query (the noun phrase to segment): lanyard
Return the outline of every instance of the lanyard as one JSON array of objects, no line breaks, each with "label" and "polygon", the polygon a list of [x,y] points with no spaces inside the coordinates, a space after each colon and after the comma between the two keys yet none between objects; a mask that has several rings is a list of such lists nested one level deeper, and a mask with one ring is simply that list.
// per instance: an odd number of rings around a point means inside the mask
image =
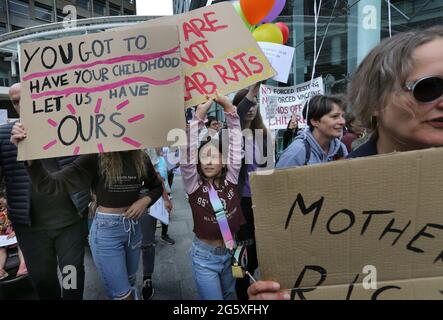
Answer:
[{"label": "lanyard", "polygon": [[216,219],[219,225],[220,230],[225,244],[225,247],[230,250],[233,250],[235,246],[235,242],[234,240],[227,220],[226,211],[219,197],[218,196],[217,192],[211,184],[209,186],[209,196],[211,204],[215,213]]}]

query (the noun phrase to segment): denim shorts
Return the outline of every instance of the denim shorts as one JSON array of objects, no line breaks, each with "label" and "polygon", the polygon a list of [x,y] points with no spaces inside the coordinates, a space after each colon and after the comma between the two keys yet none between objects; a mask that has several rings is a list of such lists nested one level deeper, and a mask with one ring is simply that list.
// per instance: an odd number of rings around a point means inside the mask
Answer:
[{"label": "denim shorts", "polygon": [[140,256],[142,235],[140,226],[137,220],[130,220],[119,214],[102,213],[97,211],[90,230],[89,242],[95,265],[104,283],[109,298],[114,299],[121,299],[126,297],[131,291],[135,285]]},{"label": "denim shorts", "polygon": [[232,252],[224,248],[214,247],[201,241],[195,236],[190,250],[190,254],[192,261],[192,270],[194,279],[196,283],[197,289],[200,299],[205,300],[232,300],[236,299],[235,290],[235,279],[232,274],[231,266]]}]

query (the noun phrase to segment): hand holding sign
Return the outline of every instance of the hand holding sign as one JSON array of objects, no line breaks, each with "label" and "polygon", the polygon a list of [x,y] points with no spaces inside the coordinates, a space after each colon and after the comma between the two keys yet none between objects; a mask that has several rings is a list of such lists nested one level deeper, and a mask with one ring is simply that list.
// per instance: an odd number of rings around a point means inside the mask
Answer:
[{"label": "hand holding sign", "polygon": [[203,103],[198,105],[196,109],[196,115],[198,119],[204,120],[209,109],[212,106],[213,100],[208,97],[208,99],[207,101]]},{"label": "hand holding sign", "polygon": [[216,96],[214,100],[221,105],[226,113],[230,113],[234,111],[234,107],[230,100],[227,96],[221,95],[219,91],[217,91],[216,94]]},{"label": "hand holding sign", "polygon": [[293,113],[291,117],[290,124],[289,122],[289,126],[288,128],[293,130],[297,128],[298,127],[297,114],[295,113]]},{"label": "hand holding sign", "polygon": [[248,294],[249,300],[290,300],[290,295],[286,292],[279,291],[280,289],[280,285],[278,282],[270,281],[259,281],[252,283],[248,289]]},{"label": "hand holding sign", "polygon": [[10,142],[15,145],[17,146],[19,143],[21,141],[26,138],[27,134],[25,127],[20,122],[16,122],[13,126],[12,130],[11,131],[11,135]]}]

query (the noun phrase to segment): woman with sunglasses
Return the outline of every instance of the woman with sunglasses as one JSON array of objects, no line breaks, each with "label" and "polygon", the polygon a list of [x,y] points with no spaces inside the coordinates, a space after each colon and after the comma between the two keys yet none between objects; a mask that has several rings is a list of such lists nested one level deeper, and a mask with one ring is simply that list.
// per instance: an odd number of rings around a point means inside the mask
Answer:
[{"label": "woman with sunglasses", "polygon": [[[358,68],[352,79],[349,91],[349,102],[358,120],[372,131],[370,139],[358,148],[349,154],[349,158],[362,157],[399,151],[406,151],[443,146],[443,26],[438,26],[426,30],[401,33],[384,40],[367,55]],[[291,299],[288,291],[280,290],[280,284],[273,281],[257,281],[248,288],[249,299],[262,300]]]},{"label": "woman with sunglasses", "polygon": [[369,140],[350,154],[350,158],[361,157],[398,151],[405,151],[421,149],[431,147],[443,146],[443,26],[438,26],[426,30],[406,32],[384,40],[377,47],[372,50],[359,66],[352,80],[349,90],[349,101],[353,111],[362,124],[372,132]]}]

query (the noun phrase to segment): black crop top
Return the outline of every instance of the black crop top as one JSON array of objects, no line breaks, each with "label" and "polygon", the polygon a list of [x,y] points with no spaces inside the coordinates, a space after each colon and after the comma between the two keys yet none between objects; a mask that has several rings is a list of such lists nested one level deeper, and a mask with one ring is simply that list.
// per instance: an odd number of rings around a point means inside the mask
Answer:
[{"label": "black crop top", "polygon": [[121,152],[123,168],[123,174],[120,178],[120,182],[109,186],[105,186],[105,178],[100,172],[98,164],[98,154],[93,154],[81,155],[76,160],[66,167],[59,171],[50,173],[43,167],[40,161],[33,161],[31,166],[27,166],[27,170],[32,182],[33,186],[38,192],[48,194],[56,194],[60,192],[74,192],[90,188],[96,193],[98,205],[110,208],[117,208],[130,206],[139,199],[141,189],[149,189],[148,193],[144,194],[152,199],[151,205],[162,195],[162,185],[156,175],[154,167],[147,156],[147,176],[143,179],[138,179],[136,169],[131,160],[129,153],[125,152]]}]

